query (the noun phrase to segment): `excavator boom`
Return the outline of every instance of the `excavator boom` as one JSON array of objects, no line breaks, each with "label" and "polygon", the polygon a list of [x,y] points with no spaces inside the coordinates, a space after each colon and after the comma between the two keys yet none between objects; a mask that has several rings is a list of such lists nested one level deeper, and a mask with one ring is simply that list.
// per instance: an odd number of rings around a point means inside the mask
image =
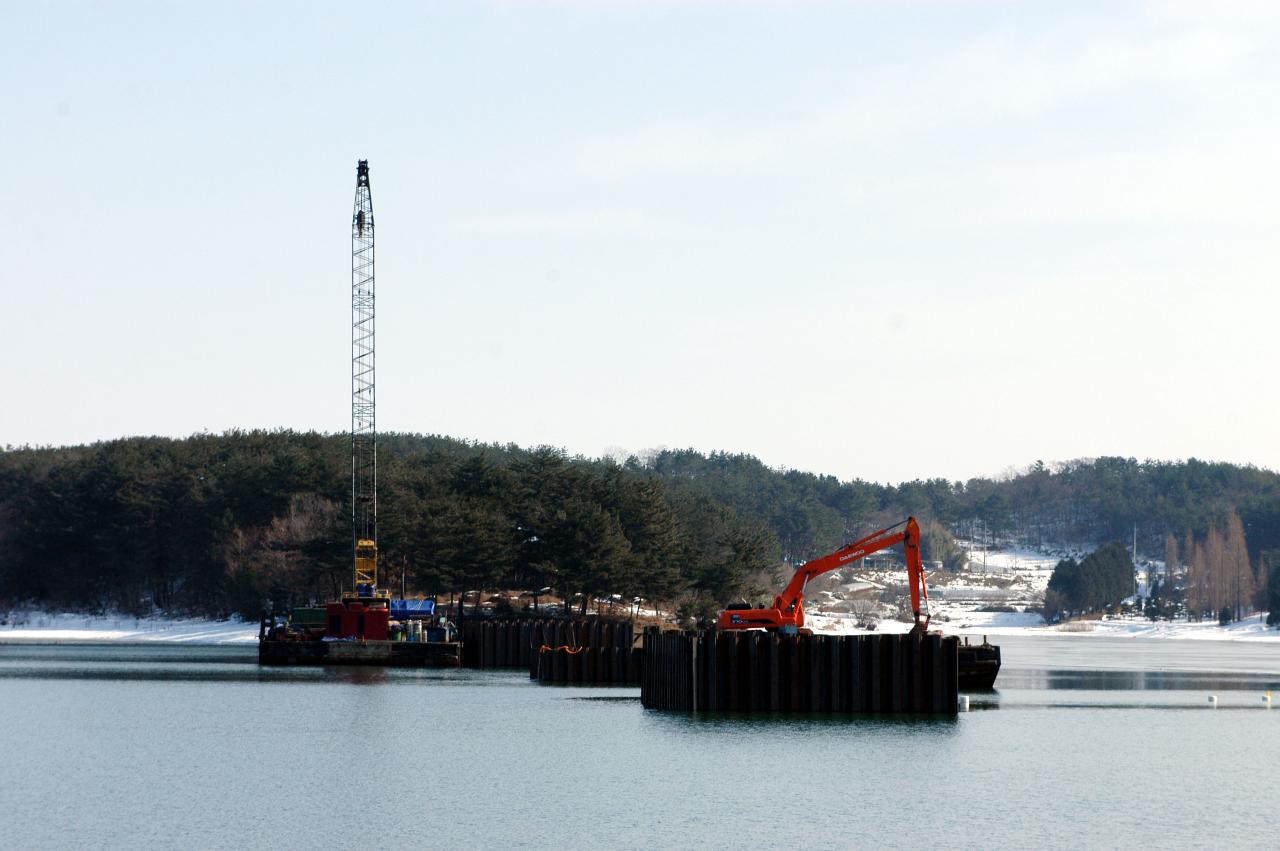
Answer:
[{"label": "excavator boom", "polygon": [[[917,629],[927,629],[929,618],[927,610],[928,592],[920,551],[920,529],[914,516],[905,521],[875,532],[850,543],[831,553],[799,566],[786,587],[769,608],[731,608],[721,613],[718,624],[719,629],[748,629],[759,628],[792,632],[804,626],[804,591],[809,581],[825,573],[848,565],[874,553],[902,542],[908,572],[912,607]],[[922,604],[925,612],[922,622]]]}]

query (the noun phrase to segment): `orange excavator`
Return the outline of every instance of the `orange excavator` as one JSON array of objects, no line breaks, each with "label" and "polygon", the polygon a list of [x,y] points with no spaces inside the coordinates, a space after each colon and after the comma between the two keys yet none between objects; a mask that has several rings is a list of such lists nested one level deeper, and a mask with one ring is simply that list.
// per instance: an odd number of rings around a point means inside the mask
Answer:
[{"label": "orange excavator", "polygon": [[920,528],[914,516],[854,541],[829,554],[805,563],[797,568],[790,582],[769,608],[752,608],[746,605],[730,606],[719,617],[718,628],[724,630],[760,629],[773,630],[786,634],[794,634],[804,627],[804,591],[809,581],[824,573],[843,567],[874,553],[902,542],[909,577],[911,601],[915,622],[912,632],[926,632],[929,624],[928,593],[920,551]]}]

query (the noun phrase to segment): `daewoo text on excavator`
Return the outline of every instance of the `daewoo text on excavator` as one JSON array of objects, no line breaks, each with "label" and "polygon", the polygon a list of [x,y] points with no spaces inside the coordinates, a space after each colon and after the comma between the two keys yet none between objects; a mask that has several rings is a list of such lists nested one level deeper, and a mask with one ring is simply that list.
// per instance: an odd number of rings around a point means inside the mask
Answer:
[{"label": "daewoo text on excavator", "polygon": [[809,581],[824,573],[846,566],[867,556],[900,543],[903,545],[910,586],[911,601],[915,622],[912,632],[922,633],[927,631],[929,622],[927,585],[920,553],[920,528],[914,516],[854,541],[829,554],[805,563],[797,568],[791,580],[769,608],[751,608],[747,606],[730,606],[719,616],[718,629],[726,630],[765,629],[793,635],[805,626],[804,591]]}]

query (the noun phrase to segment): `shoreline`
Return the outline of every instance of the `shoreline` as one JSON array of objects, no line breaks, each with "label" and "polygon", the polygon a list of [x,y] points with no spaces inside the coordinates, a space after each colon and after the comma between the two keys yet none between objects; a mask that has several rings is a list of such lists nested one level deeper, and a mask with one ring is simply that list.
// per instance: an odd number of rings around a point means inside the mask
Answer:
[{"label": "shoreline", "polygon": [[[205,646],[248,646],[257,643],[258,624],[236,619],[225,620],[142,618],[92,616],[70,613],[30,613],[21,624],[0,625],[0,645],[125,646],[182,645]],[[1206,622],[1167,621],[1153,622],[1145,619],[1127,618],[1074,622],[1070,629],[1036,623],[1038,616],[1015,613],[968,613],[947,621],[935,620],[930,628],[961,636],[1020,637],[1031,639],[1049,637],[1112,638],[1280,644],[1280,630],[1266,627],[1264,615],[1255,615],[1226,627]],[[880,621],[875,630],[858,629],[853,616],[810,613],[808,625],[818,634],[887,634],[909,631],[910,624],[893,621]]]},{"label": "shoreline", "polygon": [[[1033,639],[1046,637],[1148,639],[1167,641],[1174,640],[1245,643],[1280,644],[1280,630],[1265,625],[1266,614],[1256,614],[1225,627],[1213,622],[1155,621],[1134,617],[1071,622],[1069,629],[1063,629],[1064,624],[1046,625],[1037,616],[1020,613],[967,613],[947,621],[934,619],[929,628],[960,636],[1017,637]],[[906,632],[912,624],[896,621],[880,621],[875,630],[857,629],[851,616],[806,613],[808,625],[820,634],[853,634]]]},{"label": "shoreline", "polygon": [[22,614],[20,623],[13,623],[13,614],[7,618],[10,622],[0,627],[0,645],[176,645],[219,646],[257,644],[259,624],[237,619],[216,620],[197,618],[138,618],[119,615],[89,615],[74,613],[29,612]]}]

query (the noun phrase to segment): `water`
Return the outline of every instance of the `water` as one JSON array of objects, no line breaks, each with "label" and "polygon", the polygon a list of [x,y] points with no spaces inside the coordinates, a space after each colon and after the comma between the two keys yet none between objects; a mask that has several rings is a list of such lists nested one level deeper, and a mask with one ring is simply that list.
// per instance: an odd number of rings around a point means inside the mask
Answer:
[{"label": "water", "polygon": [[[1280,646],[1081,637],[1001,639],[1006,664],[996,692],[971,697],[974,711],[954,719],[891,719],[695,717],[642,710],[636,689],[540,688],[518,673],[318,668],[259,669],[251,649],[167,646],[0,647],[0,846],[7,847],[414,847],[778,847],[787,849],[893,847],[1273,847],[1280,800]],[[1261,694],[1275,690],[1277,709],[1262,710]],[[1219,709],[1206,707],[1210,692],[1219,695]]]}]

